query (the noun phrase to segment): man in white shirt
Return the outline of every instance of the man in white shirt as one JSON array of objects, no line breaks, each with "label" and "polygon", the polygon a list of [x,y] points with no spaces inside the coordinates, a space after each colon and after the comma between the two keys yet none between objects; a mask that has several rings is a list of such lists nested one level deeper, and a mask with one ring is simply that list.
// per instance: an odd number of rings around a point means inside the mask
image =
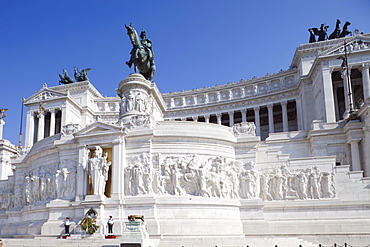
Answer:
[{"label": "man in white shirt", "polygon": [[65,234],[66,236],[70,236],[69,230],[71,223],[69,217],[67,217],[64,223],[65,229]]},{"label": "man in white shirt", "polygon": [[113,235],[113,226],[114,224],[112,216],[109,216],[108,223],[107,221],[108,227],[108,235]]}]

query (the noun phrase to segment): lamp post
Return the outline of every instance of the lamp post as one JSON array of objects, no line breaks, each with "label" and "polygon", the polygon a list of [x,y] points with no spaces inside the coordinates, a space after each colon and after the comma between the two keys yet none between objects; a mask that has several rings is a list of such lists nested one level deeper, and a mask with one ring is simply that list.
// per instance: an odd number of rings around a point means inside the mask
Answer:
[{"label": "lamp post", "polygon": [[341,66],[345,71],[347,82],[348,93],[347,97],[348,97],[349,110],[347,120],[353,120],[357,118],[353,107],[352,87],[351,82],[350,73],[348,63],[348,55],[347,50],[346,41],[344,41],[344,52],[345,52],[344,56],[339,57],[338,59],[342,59],[343,61],[341,65]]}]

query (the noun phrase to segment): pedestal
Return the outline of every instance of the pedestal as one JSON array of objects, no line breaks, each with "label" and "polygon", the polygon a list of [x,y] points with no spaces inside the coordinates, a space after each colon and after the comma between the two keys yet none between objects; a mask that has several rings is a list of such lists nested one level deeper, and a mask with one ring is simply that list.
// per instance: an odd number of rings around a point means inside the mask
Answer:
[{"label": "pedestal", "polygon": [[123,234],[123,240],[120,245],[122,247],[156,247],[158,244],[159,240],[156,240],[150,239],[145,227],[145,222],[139,221],[126,221],[125,224],[125,230]]}]

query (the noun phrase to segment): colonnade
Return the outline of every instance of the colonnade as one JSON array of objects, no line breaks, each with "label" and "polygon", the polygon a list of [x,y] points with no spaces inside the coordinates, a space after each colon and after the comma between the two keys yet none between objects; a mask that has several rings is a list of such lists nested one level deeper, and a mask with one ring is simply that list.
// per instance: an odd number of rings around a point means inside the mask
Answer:
[{"label": "colonnade", "polygon": [[[357,77],[354,77],[353,72],[354,70],[356,73],[356,69],[361,72],[363,100],[367,99],[370,95],[370,78],[369,71],[370,63],[363,63],[359,65],[350,65],[348,70],[339,70],[341,71],[330,70],[330,81],[326,82],[324,77],[324,85],[332,85],[333,81],[333,72],[340,73],[340,85],[336,85],[332,88],[327,88],[329,95],[332,95],[333,105],[328,105],[326,109],[328,113],[332,111],[328,110],[330,108],[334,109],[333,117],[327,114],[328,122],[334,122],[342,119],[349,115],[351,105],[353,110],[357,109],[356,108],[356,104],[358,99],[355,98],[356,91],[353,91],[354,86],[353,80],[361,78],[357,72]],[[340,101],[341,96],[338,93],[338,86],[339,88],[343,85],[343,94],[344,100]],[[333,92],[329,93],[331,89]],[[344,117],[340,115],[343,113]]]},{"label": "colonnade", "polygon": [[[254,122],[256,126],[256,135],[260,137],[262,133],[261,128],[265,123],[261,123],[261,119],[263,120],[268,119],[268,133],[295,131],[294,130],[302,129],[302,109],[300,104],[300,100],[296,99],[295,100],[287,101],[287,100],[280,102],[268,104],[264,106],[258,106],[251,108],[240,109],[224,112],[220,112],[212,114],[205,114],[188,117],[185,117],[174,119],[178,121],[191,121],[211,123],[222,125],[226,125],[230,127],[234,126],[236,123],[245,122]],[[277,115],[280,116],[282,125],[277,132],[276,130],[276,125],[280,120],[277,120]],[[267,115],[263,111],[261,115],[261,108],[267,108]],[[289,128],[290,123],[291,123],[291,127]],[[289,105],[289,111],[288,108],[288,103]]]},{"label": "colonnade", "polygon": [[44,111],[29,111],[27,114],[27,120],[26,141],[25,145],[28,147],[32,146],[36,142],[41,140],[44,138],[61,132],[61,123],[62,113],[59,107],[54,109],[48,109]]}]

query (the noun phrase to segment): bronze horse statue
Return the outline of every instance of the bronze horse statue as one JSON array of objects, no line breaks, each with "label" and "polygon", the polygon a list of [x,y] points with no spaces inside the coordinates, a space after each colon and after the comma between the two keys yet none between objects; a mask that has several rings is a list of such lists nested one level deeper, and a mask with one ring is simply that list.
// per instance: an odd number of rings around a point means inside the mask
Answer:
[{"label": "bronze horse statue", "polygon": [[130,53],[131,55],[130,60],[126,64],[131,68],[132,64],[134,64],[134,68],[135,74],[139,70],[142,75],[148,80],[152,81],[156,70],[156,67],[153,60],[154,56],[151,47],[151,40],[146,39],[146,35],[144,29],[141,33],[140,37],[141,35],[142,40],[140,40],[138,35],[136,31],[131,24],[129,26],[125,26],[128,35],[131,41],[133,48]]},{"label": "bronze horse statue", "polygon": [[340,26],[341,22],[338,18],[336,22],[336,27],[332,34],[329,37],[329,39],[335,39],[340,37],[341,30]]},{"label": "bronze horse statue", "polygon": [[344,37],[349,34],[351,34],[351,32],[348,28],[349,24],[350,25],[352,24],[348,21],[347,20],[345,24],[344,24],[342,32],[341,32],[339,37]]}]

